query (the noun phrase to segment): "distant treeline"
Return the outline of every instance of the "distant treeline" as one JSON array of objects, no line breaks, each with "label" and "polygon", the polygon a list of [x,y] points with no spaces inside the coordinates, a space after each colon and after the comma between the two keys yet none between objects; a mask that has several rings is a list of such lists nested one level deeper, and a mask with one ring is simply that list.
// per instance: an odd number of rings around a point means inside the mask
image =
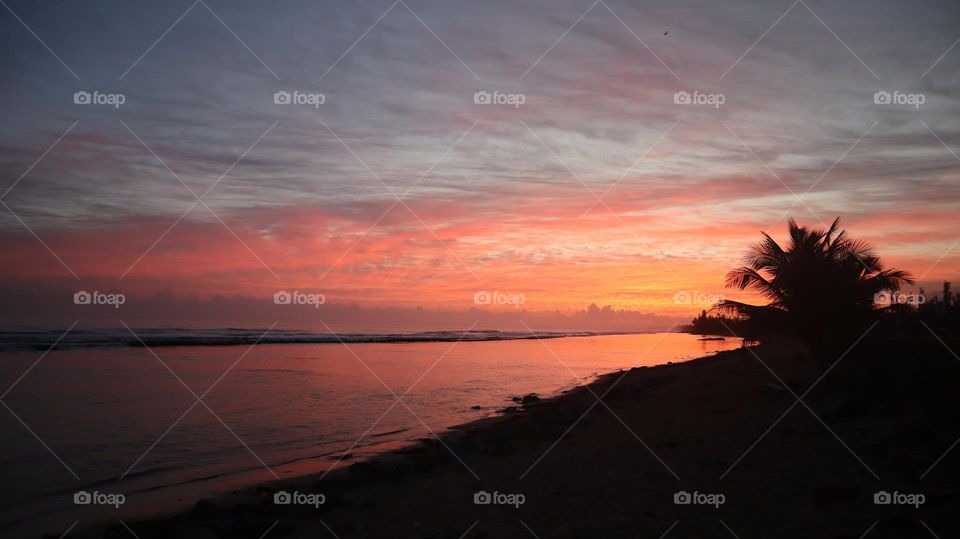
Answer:
[{"label": "distant treeline", "polygon": [[927,334],[931,330],[939,335],[948,336],[960,336],[960,293],[953,292],[950,282],[945,281],[940,292],[929,297],[921,287],[918,297],[919,301],[908,301],[904,303],[895,303],[885,308],[879,310],[881,317],[880,328],[892,333],[920,333]]},{"label": "distant treeline", "polygon": [[[876,312],[878,324],[875,329],[878,333],[899,334],[923,334],[928,335],[931,330],[939,335],[960,336],[960,292],[954,292],[950,282],[945,281],[939,293],[928,295],[922,287],[918,294],[902,294],[892,293],[883,297],[881,303],[877,305]],[[681,327],[682,332],[698,334],[750,337],[754,338],[764,334],[779,333],[791,333],[790,326],[778,327],[775,320],[752,320],[746,317],[728,316],[717,314],[712,310],[703,310],[688,324]]]},{"label": "distant treeline", "polygon": [[740,336],[743,332],[743,327],[746,321],[742,319],[732,318],[722,315],[710,316],[706,310],[702,310],[700,314],[692,320],[690,324],[681,326],[680,331],[688,333],[708,335]]}]

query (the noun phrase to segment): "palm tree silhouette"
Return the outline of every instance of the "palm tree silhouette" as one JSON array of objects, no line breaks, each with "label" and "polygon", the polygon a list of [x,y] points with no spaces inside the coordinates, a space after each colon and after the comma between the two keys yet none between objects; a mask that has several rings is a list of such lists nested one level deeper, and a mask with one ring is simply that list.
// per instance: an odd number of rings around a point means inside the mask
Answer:
[{"label": "palm tree silhouette", "polygon": [[897,291],[905,284],[914,284],[909,272],[884,268],[870,246],[864,241],[851,238],[845,230],[840,230],[838,217],[827,230],[799,226],[791,217],[788,224],[790,242],[785,249],[766,233],[762,233],[763,240],[751,246],[745,257],[746,265],[731,270],[726,276],[726,286],[757,291],[771,301],[766,306],[759,306],[728,300],[720,302],[715,308],[722,312],[735,314],[749,321],[748,326],[758,331],[779,331],[799,334],[817,351],[833,342],[844,340],[850,332],[864,330],[877,315],[875,299],[879,293]]}]

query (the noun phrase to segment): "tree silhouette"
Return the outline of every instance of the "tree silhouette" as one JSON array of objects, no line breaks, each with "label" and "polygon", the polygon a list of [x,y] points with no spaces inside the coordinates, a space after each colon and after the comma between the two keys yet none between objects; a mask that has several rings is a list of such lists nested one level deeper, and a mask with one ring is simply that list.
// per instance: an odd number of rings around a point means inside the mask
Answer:
[{"label": "tree silhouette", "polygon": [[785,249],[766,233],[762,233],[764,239],[750,247],[745,257],[745,265],[732,270],[726,276],[726,286],[755,290],[771,301],[766,305],[760,306],[727,300],[714,307],[722,313],[733,313],[747,320],[754,331],[780,331],[798,334],[816,349],[846,340],[850,333],[864,330],[877,315],[875,298],[878,294],[896,292],[905,284],[914,284],[911,275],[904,271],[884,268],[870,246],[864,241],[851,238],[845,230],[840,230],[838,217],[827,230],[799,226],[792,218],[788,222],[789,242]]}]

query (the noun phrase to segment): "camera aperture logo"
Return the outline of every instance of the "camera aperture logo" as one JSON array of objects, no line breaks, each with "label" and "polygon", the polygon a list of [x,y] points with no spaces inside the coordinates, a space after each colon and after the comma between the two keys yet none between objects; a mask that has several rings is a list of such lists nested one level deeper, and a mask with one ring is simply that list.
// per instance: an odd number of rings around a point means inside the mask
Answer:
[{"label": "camera aperture logo", "polygon": [[720,493],[702,493],[698,491],[691,492],[683,491],[679,491],[674,494],[674,504],[679,505],[709,505],[718,508],[725,503],[726,498],[724,494]]},{"label": "camera aperture logo", "polygon": [[73,302],[77,305],[109,305],[118,308],[126,302],[125,295],[121,293],[102,293],[98,291],[89,292],[85,291],[79,291],[73,294]]},{"label": "camera aperture logo", "polygon": [[913,305],[917,306],[925,303],[925,296],[922,294],[913,294],[915,293],[906,294],[898,292],[881,292],[874,295],[874,303],[881,306],[902,305]]},{"label": "camera aperture logo", "polygon": [[517,109],[526,102],[525,94],[519,93],[502,93],[498,91],[490,92],[481,90],[474,93],[473,98],[474,105],[503,105],[512,106]]},{"label": "camera aperture logo", "polygon": [[102,93],[98,91],[89,92],[82,90],[73,93],[73,103],[79,105],[105,105],[112,106],[117,109],[126,102],[125,94],[119,93]]},{"label": "camera aperture logo", "polygon": [[102,493],[98,491],[89,492],[81,490],[73,494],[74,505],[109,505],[118,508],[125,503],[126,498],[124,494],[116,493]]},{"label": "camera aperture logo", "polygon": [[274,494],[273,500],[275,505],[308,505],[317,508],[325,503],[325,495],[321,493],[302,493],[298,491],[289,492],[285,491],[279,491]]},{"label": "camera aperture logo", "polygon": [[319,93],[311,93],[296,91],[290,92],[281,90],[274,93],[273,98],[274,104],[281,105],[306,105],[318,108],[326,102],[325,94]]},{"label": "camera aperture logo", "polygon": [[274,294],[274,304],[279,305],[309,305],[318,309],[320,305],[325,304],[325,296],[321,293],[305,293],[298,291],[289,292],[285,291],[279,291]]},{"label": "camera aperture logo", "polygon": [[725,295],[714,293],[706,293],[698,291],[678,291],[673,296],[673,302],[678,305],[715,305],[725,300]]},{"label": "camera aperture logo", "polygon": [[897,91],[890,92],[883,90],[879,90],[873,94],[873,101],[875,105],[902,105],[913,106],[916,110],[927,101],[924,93],[909,93]]},{"label": "camera aperture logo", "polygon": [[473,497],[475,505],[508,505],[518,509],[522,505],[524,504],[526,499],[524,494],[516,493],[503,493],[496,491],[492,493],[482,490],[474,493]]},{"label": "camera aperture logo", "polygon": [[920,493],[902,493],[898,491],[891,492],[883,491],[874,492],[874,505],[909,505],[918,508],[925,503],[926,499],[925,495]]},{"label": "camera aperture logo", "polygon": [[521,293],[505,293],[497,291],[490,292],[488,291],[478,291],[474,293],[474,305],[511,305],[517,308],[525,302],[525,296]]},{"label": "camera aperture logo", "polygon": [[702,93],[698,91],[690,92],[682,90],[673,93],[673,103],[679,105],[709,105],[718,108],[726,102],[725,94],[719,93]]}]

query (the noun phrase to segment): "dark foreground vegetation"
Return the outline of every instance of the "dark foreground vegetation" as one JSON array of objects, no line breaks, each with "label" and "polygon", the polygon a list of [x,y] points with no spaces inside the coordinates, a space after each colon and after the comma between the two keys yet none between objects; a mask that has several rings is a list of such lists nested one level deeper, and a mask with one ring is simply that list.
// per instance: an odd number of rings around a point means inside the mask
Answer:
[{"label": "dark foreground vegetation", "polygon": [[753,290],[770,301],[765,305],[753,305],[735,301],[721,301],[709,311],[704,310],[681,330],[693,333],[732,335],[755,339],[765,336],[787,335],[799,338],[817,355],[832,356],[863,334],[928,336],[960,335],[960,294],[953,292],[949,282],[944,282],[941,291],[930,293],[921,288],[918,293],[902,293],[903,285],[914,284],[912,274],[902,270],[885,268],[872,248],[864,241],[852,238],[845,230],[839,229],[839,217],[827,230],[801,226],[791,219],[788,225],[788,243],[783,247],[766,233],[762,233],[763,239],[749,248],[744,258],[745,264],[729,272],[725,280],[728,287]]}]

